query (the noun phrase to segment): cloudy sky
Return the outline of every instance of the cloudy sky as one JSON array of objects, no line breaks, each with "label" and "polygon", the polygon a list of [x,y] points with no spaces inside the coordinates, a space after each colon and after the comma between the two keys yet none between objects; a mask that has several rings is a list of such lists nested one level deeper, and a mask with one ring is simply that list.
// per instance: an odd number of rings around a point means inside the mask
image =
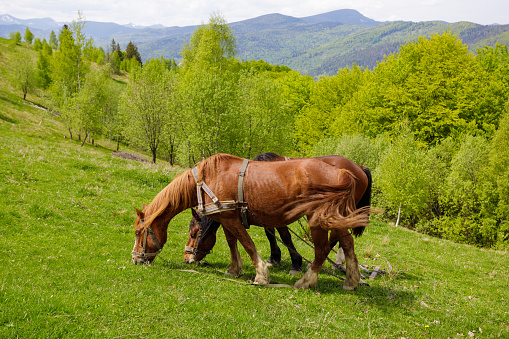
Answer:
[{"label": "cloudy sky", "polygon": [[509,0],[340,0],[207,0],[78,0],[2,0],[0,6],[0,14],[8,14],[21,19],[43,18],[49,17],[57,21],[69,22],[78,17],[77,11],[81,10],[87,21],[115,22],[121,24],[133,23],[137,25],[145,25],[161,24],[165,26],[186,26],[207,23],[211,13],[221,13],[229,23],[256,17],[264,14],[277,13],[298,17],[303,17],[340,9],[353,9],[370,18],[379,21],[391,21],[395,20],[418,21],[440,20],[449,22],[468,21],[483,24],[509,24]]}]

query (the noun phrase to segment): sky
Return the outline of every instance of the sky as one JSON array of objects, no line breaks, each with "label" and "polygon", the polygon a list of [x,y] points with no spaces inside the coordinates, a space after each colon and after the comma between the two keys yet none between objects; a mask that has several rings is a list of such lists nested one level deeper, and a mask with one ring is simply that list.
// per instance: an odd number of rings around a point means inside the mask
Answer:
[{"label": "sky", "polygon": [[319,14],[340,9],[355,9],[365,16],[378,21],[393,21],[400,20],[416,22],[438,20],[449,22],[468,21],[484,25],[493,24],[509,24],[509,0],[340,0],[207,0],[65,0],[2,0],[0,6],[0,14],[9,14],[20,19],[44,18],[48,17],[60,22],[70,22],[78,17],[78,10],[81,11],[86,21],[113,22],[119,24],[132,24],[146,26],[160,24],[166,26],[189,26],[207,23],[212,13],[219,13],[230,23],[244,20],[267,14],[276,13],[297,17],[302,17]]}]

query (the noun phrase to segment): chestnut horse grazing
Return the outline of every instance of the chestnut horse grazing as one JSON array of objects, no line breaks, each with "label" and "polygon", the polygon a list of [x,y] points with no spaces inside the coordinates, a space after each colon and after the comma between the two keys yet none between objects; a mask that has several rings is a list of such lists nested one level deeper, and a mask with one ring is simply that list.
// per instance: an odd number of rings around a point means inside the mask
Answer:
[{"label": "chestnut horse grazing", "polygon": [[[243,180],[243,197],[239,196],[240,189],[237,185],[244,159],[224,154],[218,154],[200,162],[196,168],[198,183],[193,174],[193,170],[189,170],[176,177],[169,185],[160,192],[148,206],[144,205],[143,211],[136,210],[135,231],[136,236],[132,257],[134,263],[150,263],[162,249],[166,241],[168,225],[172,218],[186,209],[199,205],[202,200],[210,205],[212,202],[218,206],[235,201],[240,207],[243,201],[248,209],[249,224],[270,228],[275,228],[285,226],[295,221],[303,215],[307,216],[315,249],[315,258],[308,270],[301,279],[295,283],[295,288],[306,288],[316,285],[318,275],[330,250],[328,238],[328,230],[346,234],[338,239],[345,252],[347,271],[343,289],[352,290],[358,285],[360,278],[357,259],[353,247],[353,240],[347,229],[369,226],[370,208],[355,209],[355,197],[356,185],[355,176],[350,171],[337,168],[315,158],[278,162],[249,162]],[[264,285],[270,282],[268,267],[257,252],[254,244],[243,224],[241,215],[238,209],[221,209],[216,213],[209,216],[222,225],[228,242],[238,240],[251,258],[256,271],[255,283]],[[239,275],[242,269],[242,263],[238,251],[232,251],[232,263],[227,272],[233,275]],[[208,192],[213,192],[214,196],[210,198]],[[202,188],[207,194],[202,195]]]},{"label": "chestnut horse grazing", "polygon": [[[187,243],[185,247],[184,262],[189,263],[201,261],[212,249],[216,242],[216,233],[221,224],[212,220],[206,216],[202,216],[192,209],[193,213],[189,228],[189,235]],[[335,155],[330,155],[316,158],[340,169],[346,169],[354,174],[356,182],[355,198],[356,208],[370,206],[371,202],[371,188],[372,182],[370,169],[359,165],[343,157]],[[290,232],[287,227],[276,228],[280,234],[282,241],[288,249],[290,254],[292,263],[291,267],[290,274],[295,274],[301,270],[302,258],[296,250],[291,238]],[[265,228],[265,232],[270,244],[271,255],[267,261],[268,264],[277,264],[281,259],[281,252],[277,244],[274,229]],[[260,154],[253,159],[255,161],[285,161],[292,160],[292,158],[281,156],[275,153],[270,152]],[[329,243],[331,250],[338,241],[338,236],[345,236],[334,230]],[[353,229],[353,234],[357,236],[361,236],[364,228]],[[344,258],[344,253],[340,246],[338,254]]]}]

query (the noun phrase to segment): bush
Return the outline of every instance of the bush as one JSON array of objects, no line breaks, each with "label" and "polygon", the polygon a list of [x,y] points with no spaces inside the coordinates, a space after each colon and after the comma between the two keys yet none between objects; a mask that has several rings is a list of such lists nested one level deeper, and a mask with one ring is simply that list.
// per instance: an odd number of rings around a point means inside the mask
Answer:
[{"label": "bush", "polygon": [[378,203],[385,208],[386,214],[390,217],[396,217],[401,207],[401,216],[411,227],[415,226],[417,222],[425,213],[429,209],[428,205],[430,200],[429,191],[429,181],[426,175],[427,163],[427,158],[425,152],[419,148],[412,134],[408,128],[404,127],[401,134],[396,138],[390,148],[386,151],[382,157],[379,165],[374,173],[373,185],[381,190],[382,194],[381,199]]},{"label": "bush", "polygon": [[340,138],[335,137],[331,137],[323,139],[314,146],[312,154],[315,156],[329,155],[331,154],[340,155],[351,160],[360,165],[368,167],[373,171],[377,167],[384,152],[389,147],[389,143],[386,141],[385,134],[373,140],[366,136],[361,134],[356,134],[354,135],[344,135]]}]

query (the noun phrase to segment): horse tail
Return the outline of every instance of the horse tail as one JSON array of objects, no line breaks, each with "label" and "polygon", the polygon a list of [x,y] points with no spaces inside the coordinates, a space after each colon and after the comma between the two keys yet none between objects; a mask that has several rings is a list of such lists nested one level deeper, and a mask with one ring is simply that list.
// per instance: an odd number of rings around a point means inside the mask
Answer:
[{"label": "horse tail", "polygon": [[[363,170],[366,175],[368,180],[368,184],[366,189],[364,193],[356,207],[358,209],[365,207],[370,207],[371,203],[372,185],[372,177],[370,169],[367,167],[362,167]],[[360,227],[352,229],[352,234],[357,237],[362,235],[364,231],[365,227]]]},{"label": "horse tail", "polygon": [[300,215],[308,215],[310,219],[308,221],[309,225],[313,227],[320,227],[325,230],[340,229],[346,229],[369,226],[369,218],[370,210],[369,206],[356,209],[355,204],[355,197],[356,177],[348,170],[340,169],[338,177],[339,184],[335,185],[316,185],[311,187],[303,193],[299,195],[293,205],[295,206],[291,210],[287,212],[287,216],[291,218]]}]

